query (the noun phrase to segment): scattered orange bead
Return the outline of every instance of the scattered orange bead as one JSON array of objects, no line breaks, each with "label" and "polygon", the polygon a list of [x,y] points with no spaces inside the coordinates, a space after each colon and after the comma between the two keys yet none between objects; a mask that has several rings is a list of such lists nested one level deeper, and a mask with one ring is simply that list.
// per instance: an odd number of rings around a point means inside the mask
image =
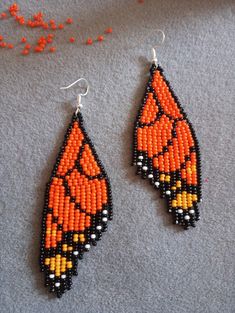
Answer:
[{"label": "scattered orange bead", "polygon": [[113,32],[113,29],[110,27],[109,29],[108,27],[105,31],[106,34],[109,34]]},{"label": "scattered orange bead", "polygon": [[43,51],[43,48],[41,46],[37,46],[34,48],[34,52],[35,52],[39,53]]},{"label": "scattered orange bead", "polygon": [[93,42],[92,38],[88,38],[86,42],[87,45],[92,45],[93,43]]},{"label": "scattered orange bead", "polygon": [[58,27],[54,24],[52,24],[51,27],[52,30],[56,30],[57,28]]},{"label": "scattered orange bead", "polygon": [[26,43],[27,41],[28,40],[24,37],[22,37],[21,40],[22,43]]},{"label": "scattered orange bead", "polygon": [[8,10],[11,16],[16,16],[18,11],[19,11],[19,8],[17,4],[15,2],[14,4],[10,6]]},{"label": "scattered orange bead", "polygon": [[55,24],[55,20],[53,19],[52,18],[49,22],[50,26],[51,25]]},{"label": "scattered orange bead", "polygon": [[47,42],[46,38],[43,36],[41,36],[38,40],[38,44],[46,44]]},{"label": "scattered orange bead", "polygon": [[26,50],[28,50],[32,47],[31,46],[30,44],[26,44],[25,47]]},{"label": "scattered orange bead", "polygon": [[0,16],[1,16],[2,19],[7,18],[7,14],[4,12],[2,12]]},{"label": "scattered orange bead", "polygon": [[104,40],[104,36],[100,35],[101,36],[98,36],[97,40],[101,42],[102,41]]},{"label": "scattered orange bead", "polygon": [[2,41],[3,40],[3,36],[0,35],[0,41]]},{"label": "scattered orange bead", "polygon": [[72,43],[76,42],[75,41],[75,38],[73,37],[72,37],[68,40]]},{"label": "scattered orange bead", "polygon": [[72,24],[73,23],[73,19],[72,18],[68,18],[66,21],[67,24]]},{"label": "scattered orange bead", "polygon": [[10,43],[8,45],[7,43],[7,48],[12,49],[14,48],[14,45]]},{"label": "scattered orange bead", "polygon": [[64,29],[64,25],[63,24],[59,24],[58,27],[60,29]]},{"label": "scattered orange bead", "polygon": [[33,15],[33,19],[36,21],[42,21],[43,19],[43,13],[41,12],[39,12]]},{"label": "scattered orange bead", "polygon": [[33,22],[30,20],[27,21],[27,26],[32,27],[33,27]]},{"label": "scattered orange bead", "polygon": [[48,29],[49,27],[48,23],[43,23],[42,26],[44,29]]},{"label": "scattered orange bead", "polygon": [[29,50],[25,49],[21,51],[21,54],[24,55],[28,55],[29,54]]},{"label": "scattered orange bead", "polygon": [[19,24],[24,25],[25,24],[25,20],[23,16],[19,16],[17,15],[16,14],[15,19]]},{"label": "scattered orange bead", "polygon": [[54,53],[56,50],[56,48],[54,47],[50,47],[49,51],[52,53]]},{"label": "scattered orange bead", "polygon": [[4,48],[8,45],[7,44],[6,42],[0,42],[0,47]]}]

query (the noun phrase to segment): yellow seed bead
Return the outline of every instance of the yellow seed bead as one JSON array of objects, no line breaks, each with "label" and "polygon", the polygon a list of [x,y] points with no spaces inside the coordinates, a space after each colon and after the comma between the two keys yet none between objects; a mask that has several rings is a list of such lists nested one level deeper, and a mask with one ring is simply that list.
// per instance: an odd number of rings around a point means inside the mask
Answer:
[{"label": "yellow seed bead", "polygon": [[79,236],[80,242],[85,242],[85,238],[84,234],[80,234],[80,238]]},{"label": "yellow seed bead", "polygon": [[176,190],[176,187],[174,186],[170,189],[175,190]]},{"label": "yellow seed bead", "polygon": [[67,250],[67,244],[63,244],[62,247],[62,249],[65,253]]},{"label": "yellow seed bead", "polygon": [[72,268],[72,261],[68,261],[67,264],[67,268],[70,269]]},{"label": "yellow seed bead", "polygon": [[192,172],[196,172],[196,165],[192,165],[192,166],[191,169],[192,167]]},{"label": "yellow seed bead", "polygon": [[198,199],[196,194],[193,194],[192,197],[193,201],[197,201]]},{"label": "yellow seed bead", "polygon": [[181,194],[177,194],[177,203],[179,207],[182,207],[182,195]]},{"label": "yellow seed bead", "polygon": [[177,181],[176,183],[176,187],[179,188],[181,187],[181,181]]},{"label": "yellow seed bead", "polygon": [[74,247],[70,246],[68,247],[68,251],[72,251],[74,249],[72,248]]},{"label": "yellow seed bead", "polygon": [[170,182],[170,176],[168,174],[165,178],[166,183],[167,182]]},{"label": "yellow seed bead", "polygon": [[50,263],[50,258],[45,258],[45,263],[44,261],[45,265],[49,265]]},{"label": "yellow seed bead", "polygon": [[187,168],[187,172],[188,174],[192,174],[192,172],[191,168]]},{"label": "yellow seed bead", "polygon": [[74,234],[73,240],[74,242],[78,242],[78,234]]},{"label": "yellow seed bead", "polygon": [[161,174],[160,177],[160,181],[164,181],[165,177],[165,174]]},{"label": "yellow seed bead", "polygon": [[176,200],[172,200],[172,207],[176,207],[177,205],[177,201]]}]

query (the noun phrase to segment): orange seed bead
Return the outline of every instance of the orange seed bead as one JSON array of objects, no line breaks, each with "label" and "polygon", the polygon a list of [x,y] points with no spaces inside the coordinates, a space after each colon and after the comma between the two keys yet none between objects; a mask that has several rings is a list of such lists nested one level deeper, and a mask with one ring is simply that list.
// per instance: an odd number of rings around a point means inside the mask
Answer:
[{"label": "orange seed bead", "polygon": [[105,32],[107,34],[109,34],[113,32],[113,29],[110,27],[106,29]]},{"label": "orange seed bead", "polygon": [[68,24],[72,24],[73,23],[73,19],[71,18],[67,18],[66,23]]},{"label": "orange seed bead", "polygon": [[93,42],[92,38],[88,38],[86,42],[87,45],[92,45],[93,43]]},{"label": "orange seed bead", "polygon": [[101,36],[98,36],[97,40],[101,42],[102,41],[104,40],[104,36],[100,35]]},{"label": "orange seed bead", "polygon": [[56,48],[54,47],[52,47],[48,50],[52,53],[54,53],[56,50]]}]

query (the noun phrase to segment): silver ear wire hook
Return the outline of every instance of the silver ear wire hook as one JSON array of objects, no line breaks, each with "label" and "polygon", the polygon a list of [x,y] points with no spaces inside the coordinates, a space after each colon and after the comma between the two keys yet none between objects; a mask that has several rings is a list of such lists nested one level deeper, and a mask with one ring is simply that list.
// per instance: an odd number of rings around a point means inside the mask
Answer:
[{"label": "silver ear wire hook", "polygon": [[[152,61],[156,66],[158,65],[158,61],[156,51],[156,50],[153,46],[152,51],[153,57]],[[163,30],[159,29],[156,30],[162,34],[162,41],[155,47],[160,47],[162,44],[163,46],[163,44],[165,40],[165,32],[164,34]]]},{"label": "silver ear wire hook", "polygon": [[69,85],[64,87],[60,87],[61,91],[62,90],[68,89],[76,84],[81,81],[84,81],[86,84],[86,91],[83,93],[79,93],[77,97],[77,103],[78,101],[76,112],[75,110],[75,114],[77,114],[83,106],[81,102],[81,99],[82,97],[87,95],[89,91],[89,86],[88,81],[84,78],[80,78],[74,82],[73,83]]}]

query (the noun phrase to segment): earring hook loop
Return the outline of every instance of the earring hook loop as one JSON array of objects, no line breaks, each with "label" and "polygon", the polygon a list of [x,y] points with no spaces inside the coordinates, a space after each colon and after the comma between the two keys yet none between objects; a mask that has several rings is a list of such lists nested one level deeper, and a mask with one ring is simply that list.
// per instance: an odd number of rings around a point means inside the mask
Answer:
[{"label": "earring hook loop", "polygon": [[[153,46],[152,51],[153,58],[152,61],[157,67],[158,63],[158,62],[156,50]],[[162,34],[162,38],[161,42],[157,45],[155,46],[158,47],[162,46],[165,40],[165,34],[163,30],[159,29],[156,30]]]},{"label": "earring hook loop", "polygon": [[86,91],[83,93],[79,93],[77,97],[77,102],[78,102],[76,111],[75,112],[76,116],[79,111],[80,113],[80,110],[83,106],[81,102],[81,98],[87,95],[89,91],[89,85],[88,81],[84,78],[82,78],[84,77],[80,78],[74,82],[69,85],[64,87],[60,87],[61,90],[65,90],[70,88],[79,82],[84,81],[86,84]]}]

